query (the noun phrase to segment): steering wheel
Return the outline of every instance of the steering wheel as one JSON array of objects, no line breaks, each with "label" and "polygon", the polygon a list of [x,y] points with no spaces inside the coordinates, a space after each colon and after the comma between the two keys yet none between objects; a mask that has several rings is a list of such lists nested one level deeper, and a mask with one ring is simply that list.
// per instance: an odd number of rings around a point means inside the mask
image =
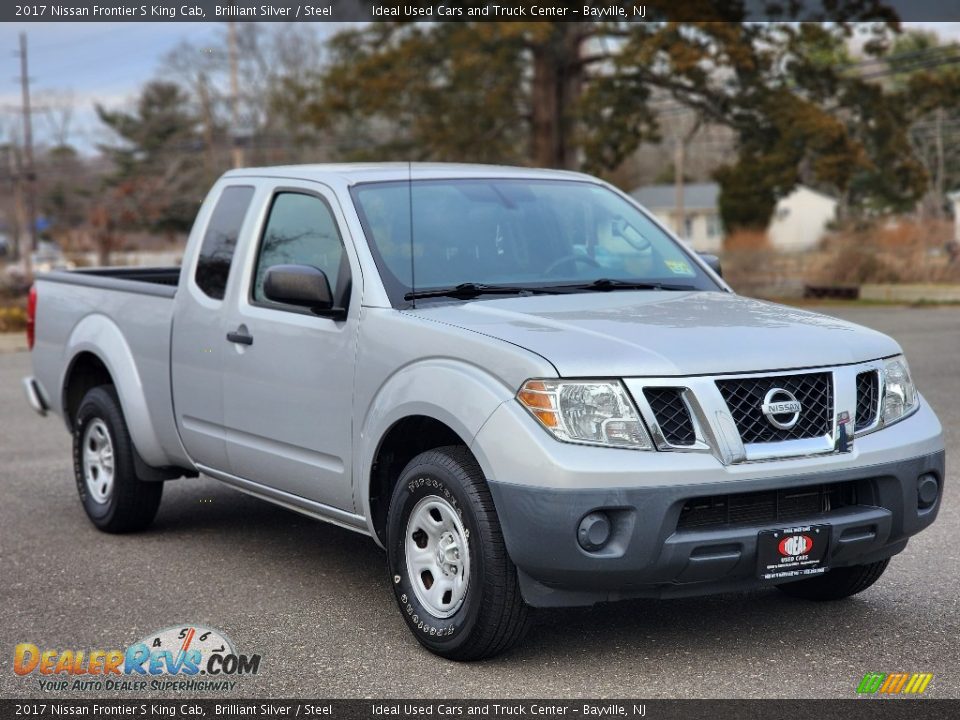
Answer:
[{"label": "steering wheel", "polygon": [[574,265],[579,262],[595,267],[600,267],[600,264],[593,258],[587,255],[575,254],[568,254],[552,262],[544,271],[545,276],[552,275],[557,269],[566,265]]}]

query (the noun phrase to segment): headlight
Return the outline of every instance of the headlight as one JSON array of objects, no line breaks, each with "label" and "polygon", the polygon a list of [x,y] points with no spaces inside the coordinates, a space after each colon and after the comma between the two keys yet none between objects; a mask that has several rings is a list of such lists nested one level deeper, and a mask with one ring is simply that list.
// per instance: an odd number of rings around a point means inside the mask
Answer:
[{"label": "headlight", "polygon": [[654,449],[651,440],[630,397],[619,381],[587,381],[531,380],[526,382],[517,394],[518,401],[552,434],[561,441],[593,444],[634,449]]},{"label": "headlight", "polygon": [[903,356],[896,356],[885,361],[884,368],[884,396],[882,400],[881,411],[884,425],[888,425],[902,419],[913,412],[918,406],[918,398],[915,387],[911,378],[907,362]]}]

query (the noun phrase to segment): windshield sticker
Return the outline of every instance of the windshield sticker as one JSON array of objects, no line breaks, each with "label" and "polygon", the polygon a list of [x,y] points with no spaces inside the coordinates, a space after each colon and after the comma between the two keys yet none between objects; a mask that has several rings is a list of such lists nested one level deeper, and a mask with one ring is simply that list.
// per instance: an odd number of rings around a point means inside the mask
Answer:
[{"label": "windshield sticker", "polygon": [[689,264],[684,260],[664,260],[665,264],[670,271],[675,275],[690,276],[690,277],[695,276],[695,273]]}]

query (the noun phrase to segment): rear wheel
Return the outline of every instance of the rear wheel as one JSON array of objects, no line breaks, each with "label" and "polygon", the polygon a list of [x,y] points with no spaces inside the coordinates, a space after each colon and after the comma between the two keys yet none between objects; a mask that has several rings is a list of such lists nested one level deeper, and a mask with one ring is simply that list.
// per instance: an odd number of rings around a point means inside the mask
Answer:
[{"label": "rear wheel", "polygon": [[859,593],[873,585],[881,576],[890,562],[889,558],[873,563],[833,569],[822,575],[799,581],[778,585],[778,589],[790,596],[809,600],[824,601],[839,600]]},{"label": "rear wheel", "polygon": [[438,655],[455,660],[473,660],[494,656],[512,647],[521,639],[529,624],[529,609],[521,597],[516,569],[507,553],[492,499],[479,466],[465,447],[451,446],[421,453],[406,466],[394,490],[389,511],[387,534],[388,564],[397,603],[411,631],[422,645]]},{"label": "rear wheel", "polygon": [[75,477],[81,501],[90,520],[101,530],[112,533],[132,532],[146,528],[153,520],[160,504],[163,487],[163,482],[143,482],[136,476],[133,446],[114,386],[99,386],[88,391],[81,402],[75,419],[73,439]]}]

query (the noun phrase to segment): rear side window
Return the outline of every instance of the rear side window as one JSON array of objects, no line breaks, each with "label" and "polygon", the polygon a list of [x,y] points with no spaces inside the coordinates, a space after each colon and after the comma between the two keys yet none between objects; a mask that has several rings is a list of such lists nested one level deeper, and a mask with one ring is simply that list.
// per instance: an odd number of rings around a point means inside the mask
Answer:
[{"label": "rear side window", "polygon": [[195,276],[196,285],[208,296],[215,299],[223,299],[237,240],[254,193],[254,188],[249,186],[230,186],[223,190],[212,213],[200,250]]}]

